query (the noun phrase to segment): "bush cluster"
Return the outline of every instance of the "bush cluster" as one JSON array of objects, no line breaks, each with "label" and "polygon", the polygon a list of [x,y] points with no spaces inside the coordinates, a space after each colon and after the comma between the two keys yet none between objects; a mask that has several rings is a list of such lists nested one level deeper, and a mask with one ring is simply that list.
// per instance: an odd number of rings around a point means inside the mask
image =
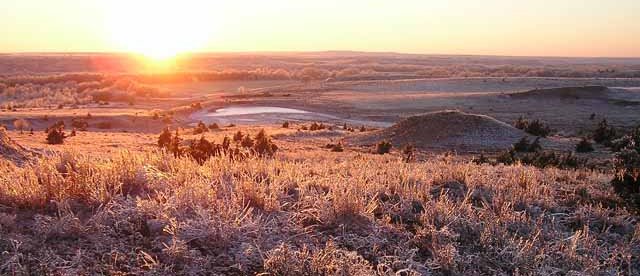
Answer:
[{"label": "bush cluster", "polygon": [[640,126],[637,126],[631,133],[624,136],[622,140],[626,141],[624,146],[616,155],[615,162],[616,176],[611,182],[616,192],[624,198],[628,200],[637,207],[640,208]]},{"label": "bush cluster", "polygon": [[609,125],[607,120],[603,119],[597,126],[593,133],[592,137],[595,142],[607,146],[612,146],[612,142],[617,136],[617,131],[613,126]]},{"label": "bush cluster", "polygon": [[[270,157],[274,155],[278,148],[267,135],[263,129],[253,138],[248,135],[243,135],[239,132],[234,135],[234,140],[237,142],[235,150],[231,148],[231,139],[225,135],[221,144],[209,141],[203,136],[198,140],[193,142],[187,147],[182,146],[178,131],[172,134],[169,128],[165,128],[158,138],[158,146],[172,153],[177,157],[182,156],[189,156],[201,164],[213,156],[218,156],[224,153],[232,159],[243,159],[249,155],[254,155],[260,157]],[[236,136],[242,136],[239,141],[235,140]],[[244,148],[243,152],[238,146]]]},{"label": "bush cluster", "polygon": [[63,121],[59,121],[57,122],[46,129],[47,134],[47,138],[46,139],[47,143],[52,145],[63,144],[64,140],[67,136],[64,132],[64,123]]},{"label": "bush cluster", "polygon": [[523,130],[528,133],[532,135],[543,137],[547,137],[552,131],[550,127],[541,121],[537,119],[533,121],[529,121],[525,119],[522,116],[514,123],[514,127]]},{"label": "bush cluster", "polygon": [[526,136],[522,138],[519,141],[513,145],[513,149],[517,152],[529,152],[527,153],[536,152],[542,150],[542,148],[540,144],[540,137],[536,137],[536,138],[532,144]]}]

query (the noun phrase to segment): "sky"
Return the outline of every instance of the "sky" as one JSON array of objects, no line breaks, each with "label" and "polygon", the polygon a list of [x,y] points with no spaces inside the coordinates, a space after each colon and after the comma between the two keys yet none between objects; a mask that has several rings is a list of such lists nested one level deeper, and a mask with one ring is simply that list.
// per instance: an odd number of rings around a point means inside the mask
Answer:
[{"label": "sky", "polygon": [[320,1],[300,0],[241,0],[231,1],[209,0],[182,0],[178,1],[140,0],[0,0],[0,52],[133,52],[158,56],[168,56],[182,52],[318,51],[333,50],[372,51],[432,54],[455,54],[533,56],[640,57],[640,0],[564,0],[560,1],[542,0],[465,0],[324,0]]}]

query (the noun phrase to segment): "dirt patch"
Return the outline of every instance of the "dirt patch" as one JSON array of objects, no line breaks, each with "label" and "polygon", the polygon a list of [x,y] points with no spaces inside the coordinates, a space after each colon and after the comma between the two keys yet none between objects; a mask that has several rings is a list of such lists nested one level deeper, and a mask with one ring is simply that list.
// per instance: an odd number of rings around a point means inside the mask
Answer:
[{"label": "dirt patch", "polygon": [[423,149],[442,149],[464,151],[496,151],[506,149],[524,136],[528,136],[526,133],[507,124],[488,116],[448,110],[428,113],[410,117],[386,129],[369,133],[356,135],[347,139],[348,142],[357,144],[366,145],[374,144],[381,140],[390,140],[395,147],[410,144]]},{"label": "dirt patch", "polygon": [[34,153],[18,144],[10,138],[8,134],[4,128],[0,128],[0,158],[7,160],[19,165],[22,164],[34,156]]}]

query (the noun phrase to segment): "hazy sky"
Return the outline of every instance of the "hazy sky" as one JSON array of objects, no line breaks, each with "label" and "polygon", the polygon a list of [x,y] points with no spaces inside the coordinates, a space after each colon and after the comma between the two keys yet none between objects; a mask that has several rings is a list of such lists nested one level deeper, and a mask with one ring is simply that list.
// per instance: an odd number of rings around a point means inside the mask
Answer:
[{"label": "hazy sky", "polygon": [[148,51],[160,54],[182,51],[304,51],[327,50],[389,51],[415,53],[568,56],[640,56],[640,0],[560,0],[520,0],[435,1],[425,0],[258,0],[212,1],[186,0],[175,1],[111,0],[0,0],[0,52],[81,51]]}]

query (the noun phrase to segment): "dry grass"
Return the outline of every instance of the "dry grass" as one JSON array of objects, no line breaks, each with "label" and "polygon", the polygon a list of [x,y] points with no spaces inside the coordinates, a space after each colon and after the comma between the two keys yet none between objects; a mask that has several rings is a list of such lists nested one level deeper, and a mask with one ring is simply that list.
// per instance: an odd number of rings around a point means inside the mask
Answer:
[{"label": "dry grass", "polygon": [[311,152],[287,152],[270,159],[231,160],[225,156],[211,158],[203,164],[161,152],[135,153],[124,152],[116,156],[97,158],[75,153],[64,153],[20,168],[8,163],[0,166],[0,274],[226,274],[237,275],[263,273],[271,275],[390,275],[398,272],[405,275],[444,274],[564,274],[576,272],[591,274],[637,274],[640,270],[640,228],[637,217],[622,207],[608,184],[610,176],[586,171],[541,170],[522,166],[496,166],[478,165],[440,156],[418,163],[406,163],[397,155],[365,155],[345,152],[338,158],[320,150]]}]

